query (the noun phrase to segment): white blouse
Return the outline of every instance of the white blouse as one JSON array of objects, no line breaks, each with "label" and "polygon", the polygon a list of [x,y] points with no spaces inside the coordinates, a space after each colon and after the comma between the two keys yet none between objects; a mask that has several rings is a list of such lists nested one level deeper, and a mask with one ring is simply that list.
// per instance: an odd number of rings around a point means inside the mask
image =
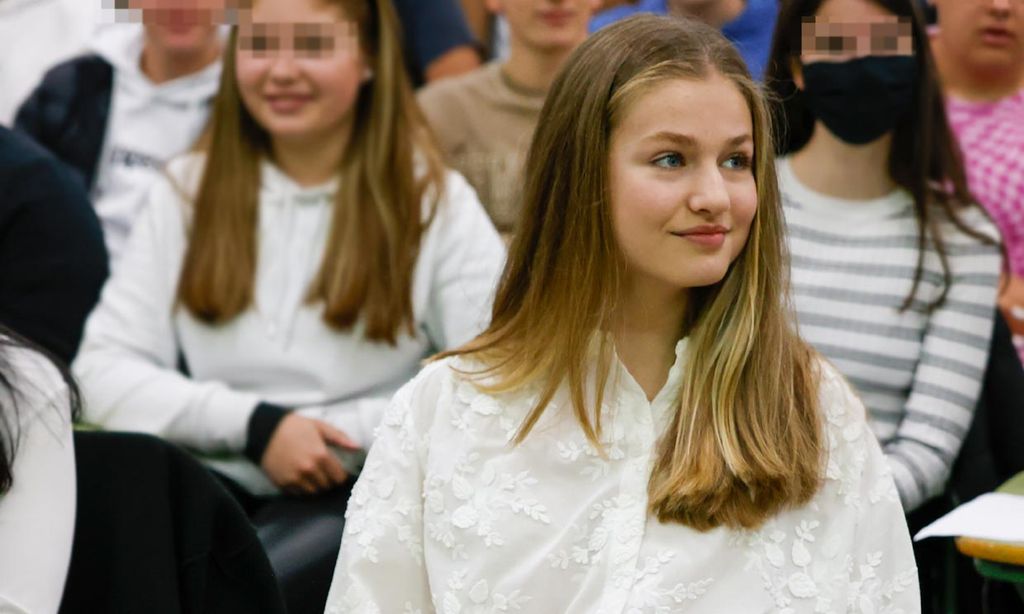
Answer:
[{"label": "white blouse", "polygon": [[666,385],[652,403],[620,363],[602,410],[607,460],[588,443],[563,396],[557,398],[522,445],[511,447],[510,440],[536,399],[536,390],[489,396],[455,371],[475,368],[463,358],[434,362],[396,395],[384,418],[366,466],[350,500],[344,537],[327,606],[327,613],[420,613],[547,612],[563,614],[641,613],[856,612],[918,613],[920,608],[916,569],[904,515],[884,457],[866,424],[863,406],[831,365],[822,366],[821,406],[825,417],[829,453],[823,486],[807,506],[784,512],[753,532],[721,528],[702,533],[679,524],[664,524],[648,514],[647,488],[659,437],[676,406],[686,343],[681,341]]}]

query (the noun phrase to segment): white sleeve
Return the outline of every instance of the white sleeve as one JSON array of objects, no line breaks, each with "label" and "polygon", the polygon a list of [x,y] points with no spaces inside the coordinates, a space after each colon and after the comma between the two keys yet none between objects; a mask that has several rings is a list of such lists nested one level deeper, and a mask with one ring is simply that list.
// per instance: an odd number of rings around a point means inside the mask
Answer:
[{"label": "white sleeve", "polygon": [[429,312],[426,317],[427,332],[435,348],[439,350],[453,349],[471,340],[485,329],[490,320],[495,291],[505,263],[506,249],[503,242],[472,188],[460,174],[449,172],[446,183],[446,196],[439,205],[437,215],[431,225],[431,232],[437,232],[437,248],[430,266],[434,267],[433,282],[430,292]]},{"label": "white sleeve", "polygon": [[[68,390],[52,366],[47,365],[48,376],[43,379],[23,377],[24,371],[15,374],[14,384],[19,393],[16,403],[20,428],[14,431],[17,436],[17,448],[12,468],[13,486],[0,498],[0,612],[33,614],[56,612],[61,601],[72,549],[76,506],[76,475],[68,394]],[[6,401],[2,410],[9,411]]]},{"label": "white sleeve", "polygon": [[240,451],[244,448],[248,419],[260,400],[256,395],[238,392],[217,381],[201,382],[187,378],[176,370],[178,351],[173,317],[177,302],[177,285],[186,245],[184,205],[169,180],[161,180],[153,191],[148,205],[137,219],[127,248],[103,291],[98,305],[87,321],[83,342],[73,366],[85,399],[85,419],[106,429],[146,432],[204,452]]},{"label": "white sleeve", "polygon": [[416,414],[435,414],[437,395],[425,391],[432,374],[448,367],[443,363],[434,363],[396,394],[383,418],[363,471],[353,490],[348,506],[344,534],[326,609],[326,614],[385,614],[433,610],[423,552],[423,488],[427,427],[416,423]]},{"label": "white sleeve", "polygon": [[[971,252],[953,255],[949,260],[953,275],[945,303],[930,314],[904,415],[895,435],[884,448],[905,509],[912,511],[928,500],[944,492],[955,461],[971,424],[983,383],[989,352],[1001,262],[999,246],[974,245]],[[950,249],[966,249],[951,244]]]}]

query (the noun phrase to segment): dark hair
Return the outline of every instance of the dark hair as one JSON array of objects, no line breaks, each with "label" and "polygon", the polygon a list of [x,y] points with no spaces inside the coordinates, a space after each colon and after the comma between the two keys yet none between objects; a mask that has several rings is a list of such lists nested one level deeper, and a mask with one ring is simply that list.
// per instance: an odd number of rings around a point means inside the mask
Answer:
[{"label": "dark hair", "polygon": [[[942,265],[944,286],[940,295],[930,308],[938,307],[944,302],[951,282],[951,275],[941,231],[934,215],[936,207],[961,231],[983,243],[996,244],[996,240],[966,225],[959,217],[959,212],[976,202],[969,191],[960,150],[948,123],[938,75],[920,8],[913,0],[871,0],[879,6],[910,23],[913,37],[913,49],[919,76],[914,90],[915,104],[911,113],[895,127],[888,162],[889,173],[894,182],[912,195],[918,230],[918,255],[913,285],[901,309],[910,308],[922,278],[925,248],[931,238]],[[815,121],[793,80],[792,62],[798,61],[801,53],[801,31],[803,20],[816,14],[824,0],[783,0],[775,32],[765,83],[776,99],[777,124],[781,129],[777,143],[778,154],[785,155],[802,149],[811,137]]]},{"label": "dark hair", "polygon": [[0,494],[6,493],[13,485],[13,465],[20,437],[17,401],[19,394],[17,378],[18,374],[14,373],[8,358],[9,349],[23,348],[38,352],[48,358],[58,370],[68,387],[71,412],[69,419],[75,420],[79,417],[81,409],[81,400],[79,391],[65,365],[48,352],[0,324],[0,393],[0,400],[4,401],[0,406]]}]

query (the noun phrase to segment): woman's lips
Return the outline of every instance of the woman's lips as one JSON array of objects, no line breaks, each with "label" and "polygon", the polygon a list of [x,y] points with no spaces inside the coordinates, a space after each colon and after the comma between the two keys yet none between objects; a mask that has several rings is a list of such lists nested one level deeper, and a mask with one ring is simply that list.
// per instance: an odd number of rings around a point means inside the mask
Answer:
[{"label": "woman's lips", "polygon": [[273,112],[283,114],[292,114],[299,111],[311,100],[311,96],[299,95],[275,95],[265,97],[266,102]]},{"label": "woman's lips", "polygon": [[699,245],[713,248],[720,247],[724,242],[728,230],[725,226],[711,225],[703,225],[683,231],[670,233],[676,236],[688,240]]},{"label": "woman's lips", "polygon": [[698,233],[682,235],[682,238],[706,247],[719,247],[724,243],[725,237],[725,232],[717,232],[715,233]]},{"label": "woman's lips", "polygon": [[1003,28],[992,27],[981,30],[981,39],[984,44],[996,47],[1004,47],[1013,44],[1017,37],[1011,32]]}]

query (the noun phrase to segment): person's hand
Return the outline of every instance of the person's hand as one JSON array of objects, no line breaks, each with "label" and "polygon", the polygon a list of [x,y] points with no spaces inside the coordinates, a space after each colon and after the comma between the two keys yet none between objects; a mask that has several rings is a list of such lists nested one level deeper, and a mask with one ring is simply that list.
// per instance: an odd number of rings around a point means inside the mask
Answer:
[{"label": "person's hand", "polygon": [[999,298],[999,305],[1014,336],[1024,335],[1024,278],[1011,275],[1004,279],[1005,283],[1000,285],[1001,291]]},{"label": "person's hand", "polygon": [[261,459],[261,466],[273,483],[286,492],[312,494],[325,491],[340,485],[348,478],[347,474],[328,446],[352,449],[360,448],[347,435],[324,422],[292,413],[281,420],[274,432]]}]

